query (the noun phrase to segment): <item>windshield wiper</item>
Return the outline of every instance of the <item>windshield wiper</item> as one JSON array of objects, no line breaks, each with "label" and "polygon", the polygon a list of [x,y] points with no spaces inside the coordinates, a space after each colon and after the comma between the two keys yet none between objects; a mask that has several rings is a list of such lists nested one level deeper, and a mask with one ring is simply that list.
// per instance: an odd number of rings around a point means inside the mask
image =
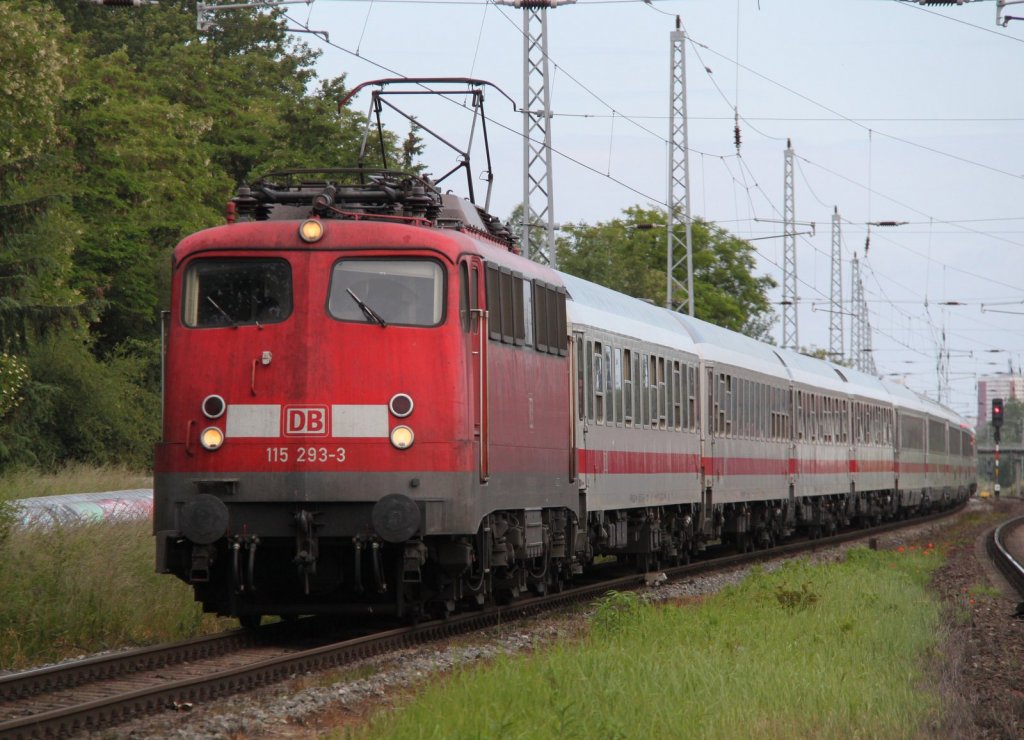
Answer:
[{"label": "windshield wiper", "polygon": [[360,298],[350,289],[346,288],[346,289],[349,294],[357,304],[363,313],[368,319],[377,323],[382,327],[386,327],[387,323],[382,317]]},{"label": "windshield wiper", "polygon": [[206,299],[231,325],[234,328],[238,328],[238,323],[219,305],[209,296],[207,296]]}]

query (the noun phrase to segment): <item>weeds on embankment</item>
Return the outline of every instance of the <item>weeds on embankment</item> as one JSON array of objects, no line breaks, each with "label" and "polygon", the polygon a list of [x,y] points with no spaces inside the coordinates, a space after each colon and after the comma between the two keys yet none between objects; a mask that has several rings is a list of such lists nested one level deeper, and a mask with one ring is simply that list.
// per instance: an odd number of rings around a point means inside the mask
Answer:
[{"label": "weeds on embankment", "polygon": [[852,549],[842,563],[822,566],[793,560],[770,574],[758,569],[742,582],[700,602],[647,605],[634,593],[609,593],[599,605],[584,638],[535,653],[503,657],[484,667],[461,670],[428,687],[408,704],[381,713],[350,734],[361,737],[430,738],[522,737],[592,738],[669,737],[733,738],[750,737],[910,737],[941,709],[925,670],[939,638],[940,604],[927,590],[930,573],[941,561],[933,547],[895,552]]},{"label": "weeds on embankment", "polygon": [[234,622],[203,616],[200,606],[193,602],[191,589],[171,576],[154,573],[154,548],[150,521],[88,523],[83,525],[13,530],[0,550],[0,669],[18,669],[98,651],[171,641],[236,626]]}]

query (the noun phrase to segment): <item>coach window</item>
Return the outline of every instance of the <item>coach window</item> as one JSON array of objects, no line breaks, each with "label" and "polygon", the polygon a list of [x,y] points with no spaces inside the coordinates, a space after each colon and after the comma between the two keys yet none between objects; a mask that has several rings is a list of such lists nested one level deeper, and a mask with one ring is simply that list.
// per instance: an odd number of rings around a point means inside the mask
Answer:
[{"label": "coach window", "polygon": [[682,384],[681,385],[682,374],[680,370],[680,362],[674,360],[672,363],[672,369],[669,390],[670,397],[669,402],[669,427],[676,430],[681,430],[682,426],[681,412]]},{"label": "coach window", "polygon": [[722,406],[722,432],[724,436],[732,436],[733,432],[734,408],[733,379],[731,374],[722,374],[723,401]]},{"label": "coach window", "polygon": [[634,411],[633,394],[634,376],[632,368],[632,352],[628,349],[623,349],[623,365],[622,369],[623,381],[624,421],[626,426],[632,426],[634,421]]},{"label": "coach window", "polygon": [[715,379],[713,370],[707,368],[706,373],[706,391],[707,404],[706,408],[707,412],[703,420],[705,432],[710,435],[716,428],[718,413],[718,404]]},{"label": "coach window", "polygon": [[595,419],[598,424],[603,424],[605,420],[605,383],[604,366],[602,350],[602,346],[600,342],[593,342],[593,382],[595,402]]},{"label": "coach window", "polygon": [[603,362],[605,405],[605,419],[607,424],[612,424],[616,421],[612,374],[613,370],[612,349],[610,345],[605,344],[603,347]]},{"label": "coach window", "polygon": [[199,260],[192,262],[185,273],[182,321],[187,327],[204,328],[281,323],[291,315],[293,305],[291,271],[289,263],[280,259],[228,259],[222,260]]},{"label": "coach window", "polygon": [[767,437],[767,401],[766,386],[758,381],[755,385],[756,400],[755,398],[757,419],[756,422],[756,436],[763,439]]},{"label": "coach window", "polygon": [[730,417],[732,421],[731,430],[733,436],[742,437],[746,435],[745,426],[745,411],[744,407],[745,397],[744,387],[746,382],[744,378],[734,377],[732,384],[732,402],[730,405]]},{"label": "coach window", "polygon": [[944,422],[933,420],[929,420],[928,425],[929,447],[929,452],[936,454],[946,454],[946,432]]},{"label": "coach window", "polygon": [[752,438],[758,438],[760,435],[760,408],[759,383],[755,381],[747,381],[747,412],[748,416],[747,423],[747,435]]},{"label": "coach window", "polygon": [[901,418],[901,447],[921,451],[925,450],[924,437],[925,428],[923,419],[905,415]]},{"label": "coach window", "polygon": [[949,431],[949,454],[952,456],[960,456],[962,453],[962,439],[959,430],[951,429]]},{"label": "coach window", "polygon": [[641,362],[642,384],[641,395],[641,401],[642,423],[645,429],[651,425],[651,374],[650,369],[651,359],[649,355],[643,355]]},{"label": "coach window", "polygon": [[586,344],[581,335],[575,334],[577,384],[576,403],[578,410],[578,417],[581,422],[585,419],[587,390],[586,385],[586,369],[585,352]]},{"label": "coach window", "polygon": [[686,394],[687,402],[687,415],[686,428],[692,431],[697,431],[699,422],[698,417],[697,395],[698,388],[696,380],[697,368],[691,365],[687,365],[687,390]]},{"label": "coach window", "polygon": [[762,398],[762,437],[766,439],[771,437],[772,416],[771,411],[771,388],[767,383],[761,384]]},{"label": "coach window", "polygon": [[586,395],[587,418],[593,422],[595,418],[594,390],[594,359],[593,342],[588,340],[586,343],[586,350],[585,354],[586,362],[586,371],[585,375],[586,381]]},{"label": "coach window", "polygon": [[657,356],[656,360],[658,411],[657,425],[661,429],[667,429],[667,421],[668,395],[665,368],[665,358]]},{"label": "coach window", "polygon": [[797,438],[803,441],[805,432],[805,423],[803,401],[803,391],[796,391],[796,406],[795,410],[796,416],[796,424]]},{"label": "coach window", "polygon": [[619,347],[610,347],[608,351],[611,353],[611,358],[608,364],[611,374],[611,415],[614,419],[615,424],[623,424],[623,350]]},{"label": "coach window", "polygon": [[643,428],[643,405],[642,401],[643,395],[643,355],[635,351],[632,353],[633,403],[633,426],[639,428]]}]

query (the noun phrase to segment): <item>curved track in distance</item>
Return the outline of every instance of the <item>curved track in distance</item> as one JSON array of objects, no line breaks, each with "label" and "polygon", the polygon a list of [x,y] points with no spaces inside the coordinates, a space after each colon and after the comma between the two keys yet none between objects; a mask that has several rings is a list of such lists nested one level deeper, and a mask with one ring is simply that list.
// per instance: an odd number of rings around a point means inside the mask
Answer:
[{"label": "curved track in distance", "polygon": [[988,554],[1004,576],[1017,592],[1020,598],[1024,599],[1024,516],[1009,520],[991,532],[987,541]]}]

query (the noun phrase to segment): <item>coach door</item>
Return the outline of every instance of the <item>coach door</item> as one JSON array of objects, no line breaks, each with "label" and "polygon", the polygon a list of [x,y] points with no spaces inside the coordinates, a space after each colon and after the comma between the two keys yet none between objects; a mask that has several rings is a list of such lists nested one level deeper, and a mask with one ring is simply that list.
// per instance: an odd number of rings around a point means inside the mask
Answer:
[{"label": "coach door", "polygon": [[587,431],[586,426],[586,400],[588,396],[586,345],[583,334],[575,331],[570,338],[571,373],[573,388],[570,407],[571,421],[571,454],[570,473],[576,480],[579,488],[582,492],[588,487],[586,456]]},{"label": "coach door", "polygon": [[460,317],[464,338],[463,343],[467,370],[465,383],[469,406],[472,410],[472,417],[474,441],[477,447],[479,476],[481,483],[489,479],[489,443],[487,377],[487,326],[488,314],[485,309],[482,260],[475,256],[469,256],[462,259],[459,264],[460,296]]}]

